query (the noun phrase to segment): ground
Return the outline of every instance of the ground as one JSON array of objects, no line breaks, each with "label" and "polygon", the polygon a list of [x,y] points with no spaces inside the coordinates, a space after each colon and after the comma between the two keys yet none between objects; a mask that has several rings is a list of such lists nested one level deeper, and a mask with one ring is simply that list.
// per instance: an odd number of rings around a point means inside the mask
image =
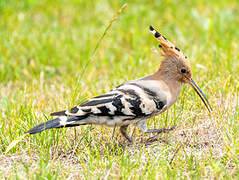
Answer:
[{"label": "ground", "polygon": [[[73,0],[51,1],[44,0],[40,1],[28,0],[22,1],[0,0],[0,104],[1,108],[0,125],[0,177],[12,179],[56,179],[122,179],[197,178],[204,178],[215,179],[219,178],[238,179],[239,169],[239,139],[238,135],[239,125],[239,83],[238,79],[239,71],[238,55],[239,49],[239,33],[238,29],[239,17],[239,6],[237,0],[185,1],[181,0],[153,1],[108,1],[104,0],[94,1]],[[133,136],[134,144],[129,144],[120,134],[117,128],[110,128],[98,126],[86,126],[65,129],[49,130],[39,134],[28,136],[23,136],[26,131],[39,123],[51,118],[49,114],[55,111],[68,109],[84,101],[88,98],[104,93],[123,82],[144,76],[157,70],[162,58],[152,52],[152,47],[157,48],[158,43],[152,36],[148,30],[149,24],[153,26],[174,43],[187,55],[192,65],[193,77],[205,93],[213,108],[213,112],[209,114],[202,102],[190,86],[185,85],[176,104],[163,114],[147,121],[150,128],[168,128],[177,124],[176,130],[167,134],[161,134],[158,141],[148,142],[149,135],[144,135],[133,126],[129,127],[129,134]],[[112,17],[126,2],[128,6],[112,21]]]}]

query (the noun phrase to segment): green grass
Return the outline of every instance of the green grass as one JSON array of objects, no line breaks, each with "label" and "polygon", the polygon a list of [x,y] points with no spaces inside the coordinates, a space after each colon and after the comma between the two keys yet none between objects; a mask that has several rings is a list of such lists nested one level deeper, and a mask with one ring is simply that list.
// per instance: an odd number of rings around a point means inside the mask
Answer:
[{"label": "green grass", "polygon": [[[239,73],[239,33],[238,29],[239,19],[239,6],[237,0],[186,1],[182,0],[150,1],[146,3],[135,1],[70,1],[24,0],[26,1],[0,0],[0,107],[1,111],[0,122],[0,177],[12,179],[77,179],[155,179],[166,178],[170,179],[179,178],[185,179],[192,178],[219,178],[238,179],[239,169],[239,83],[238,79]],[[156,47],[157,43],[148,30],[148,25],[152,25],[184,51],[190,60],[194,78],[206,94],[214,109],[210,116],[203,104],[190,87],[185,85],[177,102],[172,108],[163,114],[148,121],[148,127],[170,127],[177,123],[178,127],[173,133],[160,135],[160,141],[152,143],[144,143],[148,136],[141,133],[131,125],[129,132],[133,137],[135,144],[130,146],[119,133],[117,127],[113,136],[114,129],[100,126],[84,126],[76,128],[49,130],[42,133],[26,137],[6,153],[8,145],[30,128],[50,118],[49,114],[54,111],[66,109],[78,104],[91,97],[105,92],[125,81],[141,77],[156,71],[162,58],[152,53],[151,48]],[[109,22],[117,11],[126,2],[127,7],[113,24],[104,38],[94,56],[93,51]]]}]

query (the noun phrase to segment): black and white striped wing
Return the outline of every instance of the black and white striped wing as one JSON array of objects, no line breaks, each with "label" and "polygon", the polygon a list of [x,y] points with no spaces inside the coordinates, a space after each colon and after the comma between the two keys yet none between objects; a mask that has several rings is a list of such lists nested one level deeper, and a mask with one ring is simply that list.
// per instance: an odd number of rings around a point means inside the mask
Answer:
[{"label": "black and white striped wing", "polygon": [[119,126],[121,122],[127,120],[133,120],[138,118],[142,118],[154,115],[159,113],[163,108],[165,104],[162,100],[158,99],[155,93],[146,88],[140,86],[134,83],[124,84],[120,86],[108,93],[100,96],[95,97],[73,108],[69,111],[63,111],[50,114],[53,115],[65,115],[81,117],[80,120],[85,119],[85,123],[104,124],[109,125],[113,125],[118,124]]}]

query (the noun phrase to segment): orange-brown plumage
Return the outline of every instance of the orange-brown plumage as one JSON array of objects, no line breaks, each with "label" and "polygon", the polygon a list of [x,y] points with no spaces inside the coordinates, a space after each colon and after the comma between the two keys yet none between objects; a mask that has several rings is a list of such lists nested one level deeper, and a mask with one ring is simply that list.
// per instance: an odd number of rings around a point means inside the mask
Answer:
[{"label": "orange-brown plumage", "polygon": [[[163,52],[161,55],[165,57],[163,59],[157,72],[152,75],[151,78],[156,80],[163,81],[165,85],[163,86],[167,86],[171,94],[173,100],[176,100],[179,95],[181,89],[182,83],[186,83],[190,84],[200,97],[206,106],[209,111],[212,109],[207,99],[195,82],[192,78],[192,73],[190,63],[187,59],[187,56],[184,55],[182,51],[178,48],[166,38],[158,32],[151,26],[150,25],[150,30],[154,35],[156,38],[160,43],[159,47],[161,48]],[[173,103],[176,101],[172,101]]]}]

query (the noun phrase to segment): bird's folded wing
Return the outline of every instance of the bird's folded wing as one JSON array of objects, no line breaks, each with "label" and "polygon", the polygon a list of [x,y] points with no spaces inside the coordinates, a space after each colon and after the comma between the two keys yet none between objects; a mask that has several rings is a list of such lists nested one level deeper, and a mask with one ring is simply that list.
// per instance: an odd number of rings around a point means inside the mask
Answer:
[{"label": "bird's folded wing", "polygon": [[87,116],[91,115],[98,116],[105,116],[109,117],[122,116],[132,117],[132,119],[140,117],[145,117],[160,113],[161,110],[165,107],[165,103],[162,100],[158,99],[154,92],[151,92],[149,89],[142,87],[135,83],[127,83],[129,84],[124,84],[116,88],[110,92],[106,94],[95,97],[73,108],[69,111],[62,111],[53,113],[50,115],[57,116],[65,115],[76,116]]}]

